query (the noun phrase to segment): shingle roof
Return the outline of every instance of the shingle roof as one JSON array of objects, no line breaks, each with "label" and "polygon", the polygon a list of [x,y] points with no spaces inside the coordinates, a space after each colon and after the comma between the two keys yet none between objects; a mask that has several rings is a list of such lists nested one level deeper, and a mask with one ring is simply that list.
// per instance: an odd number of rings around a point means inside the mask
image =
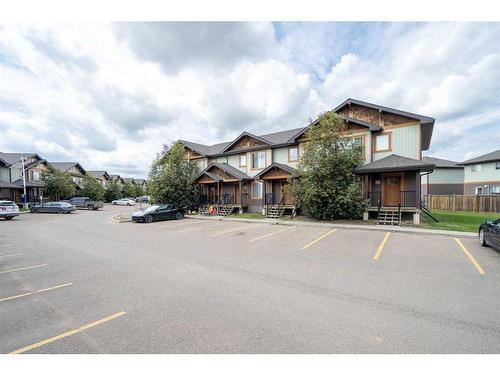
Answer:
[{"label": "shingle roof", "polygon": [[110,175],[105,171],[87,171],[87,174],[91,175],[91,176],[96,178],[100,178],[104,176],[110,177]]},{"label": "shingle roof", "polygon": [[207,175],[215,181],[221,181],[221,178],[210,172],[209,172],[211,168],[216,167],[221,169],[231,175],[235,177],[239,180],[249,180],[254,179],[236,168],[226,163],[212,163],[196,176],[194,180],[196,180],[203,175]]},{"label": "shingle roof", "polygon": [[434,164],[437,168],[464,168],[458,162],[432,157],[426,156],[422,158],[423,161],[430,164]]},{"label": "shingle roof", "polygon": [[134,179],[136,183],[137,184],[142,184],[146,182],[145,179],[136,178]]},{"label": "shingle roof", "polygon": [[18,162],[23,158],[31,157],[35,157],[39,159],[42,159],[38,154],[34,153],[8,153],[0,152],[0,160],[1,160],[9,166]]},{"label": "shingle roof", "polygon": [[122,177],[122,180],[126,183],[136,184],[135,183],[134,178],[132,178]]},{"label": "shingle roof", "polygon": [[463,165],[479,163],[496,161],[500,161],[500,149],[489,153],[485,154],[472,159],[467,160],[462,163]]},{"label": "shingle roof", "polygon": [[434,168],[434,164],[423,161],[400,156],[395,154],[393,154],[388,156],[370,163],[366,164],[355,169],[354,172],[359,173],[369,173],[389,171],[421,170],[431,170]]},{"label": "shingle roof", "polygon": [[259,179],[274,167],[281,169],[288,173],[293,177],[294,177],[298,174],[296,174],[296,169],[290,166],[283,164],[275,162],[271,163],[271,164],[256,175],[254,177],[255,179]]},{"label": "shingle roof", "polygon": [[85,174],[85,169],[77,162],[50,162],[50,164],[54,166],[56,168],[62,171],[66,171],[75,166],[76,166],[82,169],[84,172]]}]

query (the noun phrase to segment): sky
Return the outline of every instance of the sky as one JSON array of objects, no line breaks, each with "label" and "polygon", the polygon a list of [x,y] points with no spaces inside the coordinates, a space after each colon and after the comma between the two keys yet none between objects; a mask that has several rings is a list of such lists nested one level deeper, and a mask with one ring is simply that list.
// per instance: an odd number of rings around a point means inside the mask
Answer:
[{"label": "sky", "polygon": [[424,154],[457,161],[462,161],[500,148],[500,23],[354,23],[342,22],[320,23],[169,23],[88,23],[0,24],[0,152],[35,152],[50,161],[78,161],[88,170],[101,170],[133,177],[146,178],[152,160],[164,145],[180,139],[209,144],[231,140],[245,130],[258,135],[306,125],[320,113],[331,109],[349,97],[433,117],[436,121],[430,149]]}]

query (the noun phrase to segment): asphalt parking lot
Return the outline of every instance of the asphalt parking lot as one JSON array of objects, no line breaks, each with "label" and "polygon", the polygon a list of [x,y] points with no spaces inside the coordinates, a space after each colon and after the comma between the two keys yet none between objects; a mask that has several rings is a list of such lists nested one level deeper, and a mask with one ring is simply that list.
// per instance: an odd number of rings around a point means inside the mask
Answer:
[{"label": "asphalt parking lot", "polygon": [[0,353],[35,353],[500,353],[500,253],[482,247],[473,239],[360,230],[209,221],[189,219],[148,224],[114,223],[110,218],[131,208],[106,206],[103,211],[81,211],[68,215],[46,214],[25,214],[9,222],[0,221]]}]

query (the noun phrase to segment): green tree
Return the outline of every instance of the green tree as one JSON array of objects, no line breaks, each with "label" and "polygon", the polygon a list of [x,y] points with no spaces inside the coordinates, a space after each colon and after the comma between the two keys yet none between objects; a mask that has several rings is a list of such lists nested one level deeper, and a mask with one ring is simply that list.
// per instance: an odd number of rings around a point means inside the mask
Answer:
[{"label": "green tree", "polygon": [[123,184],[122,189],[122,193],[123,197],[135,197],[135,185],[129,182],[127,182]]},{"label": "green tree", "polygon": [[85,175],[83,178],[83,187],[80,193],[81,196],[88,197],[92,200],[100,201],[104,199],[106,191],[104,187],[93,177],[89,175]]},{"label": "green tree", "polygon": [[134,186],[134,196],[137,197],[143,196],[145,193],[143,188],[142,185],[137,184],[135,185]]},{"label": "green tree", "polygon": [[112,181],[108,182],[106,186],[105,197],[106,201],[109,202],[122,198],[122,194],[120,185],[115,181],[111,182]]},{"label": "green tree", "polygon": [[198,167],[187,159],[185,150],[183,145],[176,143],[169,146],[164,145],[162,152],[158,154],[151,167],[148,182],[148,191],[154,203],[170,203],[180,207],[194,207],[196,204],[196,191],[193,183],[194,179],[199,172]]},{"label": "green tree", "polygon": [[67,173],[51,166],[49,166],[47,171],[41,174],[41,179],[44,184],[44,193],[46,196],[53,197],[57,200],[64,199],[72,197],[75,193],[75,184],[71,176]]},{"label": "green tree", "polygon": [[298,205],[306,215],[322,220],[346,219],[359,218],[362,214],[364,206],[361,196],[360,184],[352,170],[362,164],[361,148],[355,145],[351,136],[350,138],[346,122],[337,114],[333,112],[327,112],[319,116],[319,121],[307,131],[306,136],[309,140],[306,144],[305,152],[298,165],[297,178],[291,185],[291,190]]}]

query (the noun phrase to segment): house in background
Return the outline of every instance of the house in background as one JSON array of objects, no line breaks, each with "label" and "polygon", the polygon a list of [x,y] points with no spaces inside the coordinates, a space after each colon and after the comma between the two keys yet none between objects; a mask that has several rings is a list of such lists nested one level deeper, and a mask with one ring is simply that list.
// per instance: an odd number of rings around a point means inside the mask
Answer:
[{"label": "house in background", "polygon": [[[400,218],[402,214],[411,216],[416,223],[420,221],[421,173],[433,171],[434,164],[422,161],[422,151],[429,148],[435,120],[433,118],[353,99],[348,99],[334,109],[347,123],[349,130],[348,136],[361,147],[365,164],[354,171],[360,178],[363,195],[370,203],[365,214],[365,220],[371,215],[391,217],[397,214]],[[288,181],[296,176],[297,164],[304,152],[307,141],[306,131],[318,122],[314,122],[305,127],[261,135],[244,132],[231,141],[210,146],[183,140],[178,141],[185,147],[189,159],[197,164],[202,171],[195,179],[201,193],[201,204],[216,203],[222,206],[229,212],[246,210],[256,212],[262,211],[283,214],[287,208],[292,211],[296,208],[291,197],[287,197],[286,188]]]},{"label": "house in background", "polygon": [[121,178],[124,184],[126,183],[134,185],[136,184],[134,178],[123,177]]},{"label": "house in background", "polygon": [[140,186],[141,188],[144,193],[146,192],[146,181],[147,180],[143,179],[136,178],[135,180],[134,178],[135,185]]},{"label": "house in background", "polygon": [[104,188],[106,187],[108,182],[111,181],[111,178],[109,174],[105,171],[87,171],[87,174],[95,178]]},{"label": "house in background", "polygon": [[500,194],[500,149],[492,152],[463,162],[464,168],[464,195],[492,195]]},{"label": "house in background", "polygon": [[434,195],[460,195],[464,194],[464,166],[457,162],[448,160],[425,156],[421,159],[427,163],[436,165],[432,173],[424,173],[422,176],[422,196],[431,194]]},{"label": "house in background", "polygon": [[77,162],[51,162],[50,164],[61,171],[66,172],[71,176],[76,186],[77,190],[81,190],[83,187],[83,178],[86,174],[85,169]]},{"label": "house in background", "polygon": [[41,180],[41,174],[48,169],[49,163],[44,159],[35,153],[4,153],[0,152],[0,199],[5,199],[14,201],[20,205],[22,202],[23,186],[22,165],[22,159],[24,159],[24,165],[26,176],[25,180],[27,199],[28,202],[37,202],[43,195],[43,183]]},{"label": "house in background", "polygon": [[115,182],[120,186],[121,186],[125,183],[119,174],[109,174],[110,180],[111,182]]}]

